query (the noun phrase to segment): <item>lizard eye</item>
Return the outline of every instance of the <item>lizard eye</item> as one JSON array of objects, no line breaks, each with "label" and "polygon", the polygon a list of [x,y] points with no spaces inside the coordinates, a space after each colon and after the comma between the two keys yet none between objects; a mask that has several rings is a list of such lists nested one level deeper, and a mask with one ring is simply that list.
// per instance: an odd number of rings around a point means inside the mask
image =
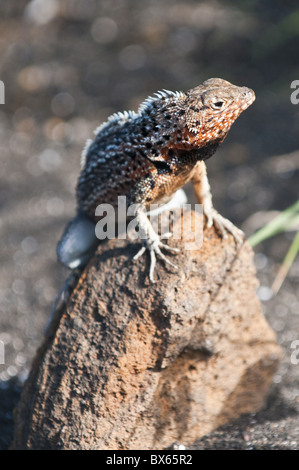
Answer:
[{"label": "lizard eye", "polygon": [[212,103],[212,107],[217,110],[219,110],[223,108],[225,104],[226,103],[222,100],[216,99],[218,100],[216,100]]}]

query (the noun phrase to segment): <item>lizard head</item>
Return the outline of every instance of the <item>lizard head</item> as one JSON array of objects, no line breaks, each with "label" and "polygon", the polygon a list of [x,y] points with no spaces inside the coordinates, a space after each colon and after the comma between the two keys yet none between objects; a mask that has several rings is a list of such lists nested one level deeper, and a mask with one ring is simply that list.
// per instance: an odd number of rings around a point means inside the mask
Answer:
[{"label": "lizard head", "polygon": [[199,86],[190,90],[186,93],[187,99],[187,111],[185,115],[185,121],[190,134],[197,138],[198,142],[204,145],[215,141],[222,142],[226,136],[231,126],[241,113],[251,105],[255,99],[255,95],[253,91],[246,87],[239,87],[234,85],[227,81],[217,78],[211,78]]}]

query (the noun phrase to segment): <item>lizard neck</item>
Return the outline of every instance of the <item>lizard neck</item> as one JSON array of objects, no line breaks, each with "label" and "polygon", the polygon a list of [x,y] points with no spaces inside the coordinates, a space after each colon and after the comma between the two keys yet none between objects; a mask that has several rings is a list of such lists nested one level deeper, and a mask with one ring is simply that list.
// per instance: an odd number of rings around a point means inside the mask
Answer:
[{"label": "lizard neck", "polygon": [[205,145],[199,148],[177,148],[175,153],[180,159],[182,161],[186,160],[193,165],[197,163],[199,161],[204,161],[210,158],[216,151],[219,145],[219,142],[213,142]]},{"label": "lizard neck", "polygon": [[191,132],[186,129],[186,130],[177,136],[172,143],[171,148],[176,150],[183,151],[188,154],[194,158],[195,162],[202,160],[206,160],[212,156],[215,152],[220,144],[222,143],[226,136],[226,134],[219,135],[219,137],[213,140],[209,139],[209,135],[197,134]]},{"label": "lizard neck", "polygon": [[216,141],[208,143],[207,144],[200,148],[195,150],[197,161],[202,160],[200,161],[204,161],[210,158],[216,151],[221,142],[219,142],[221,141],[215,142]]}]

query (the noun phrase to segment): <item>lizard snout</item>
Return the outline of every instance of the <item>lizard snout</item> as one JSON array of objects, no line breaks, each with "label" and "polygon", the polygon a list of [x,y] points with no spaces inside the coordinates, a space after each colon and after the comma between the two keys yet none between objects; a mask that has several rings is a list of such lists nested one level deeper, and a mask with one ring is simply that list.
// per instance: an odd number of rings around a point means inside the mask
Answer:
[{"label": "lizard snout", "polygon": [[255,99],[255,94],[253,90],[249,88],[245,87],[243,87],[244,89],[244,98],[252,103]]}]

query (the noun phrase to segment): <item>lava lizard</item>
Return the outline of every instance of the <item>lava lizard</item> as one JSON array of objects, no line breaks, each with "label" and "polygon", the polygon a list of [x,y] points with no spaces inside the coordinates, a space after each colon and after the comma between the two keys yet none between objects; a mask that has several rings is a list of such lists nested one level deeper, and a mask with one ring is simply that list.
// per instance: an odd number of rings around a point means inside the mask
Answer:
[{"label": "lava lizard", "polygon": [[137,259],[148,249],[151,257],[149,279],[154,283],[154,270],[157,256],[170,265],[174,266],[163,253],[161,249],[171,252],[177,251],[161,241],[159,235],[155,232],[146,214],[151,204],[164,204],[191,179],[197,200],[201,204],[209,227],[213,224],[225,235],[226,231],[232,233],[237,240],[243,235],[231,222],[220,215],[213,207],[211,193],[206,171],[205,160],[212,156],[227,134],[231,126],[241,113],[255,101],[255,93],[247,87],[239,87],[219,78],[211,78],[200,85],[186,92],[175,92],[163,90],[148,98],[141,104],[137,112],[132,111],[114,114],[95,131],[96,136],[94,140],[88,140],[82,155],[82,169],[77,186],[77,215],[68,225],[57,247],[57,254],[62,263],[72,269],[85,266],[99,242],[95,234],[96,217],[95,212],[97,205],[104,203],[116,207],[119,195],[126,196],[127,206],[136,204],[135,215],[143,245],[141,249],[133,259]]}]

